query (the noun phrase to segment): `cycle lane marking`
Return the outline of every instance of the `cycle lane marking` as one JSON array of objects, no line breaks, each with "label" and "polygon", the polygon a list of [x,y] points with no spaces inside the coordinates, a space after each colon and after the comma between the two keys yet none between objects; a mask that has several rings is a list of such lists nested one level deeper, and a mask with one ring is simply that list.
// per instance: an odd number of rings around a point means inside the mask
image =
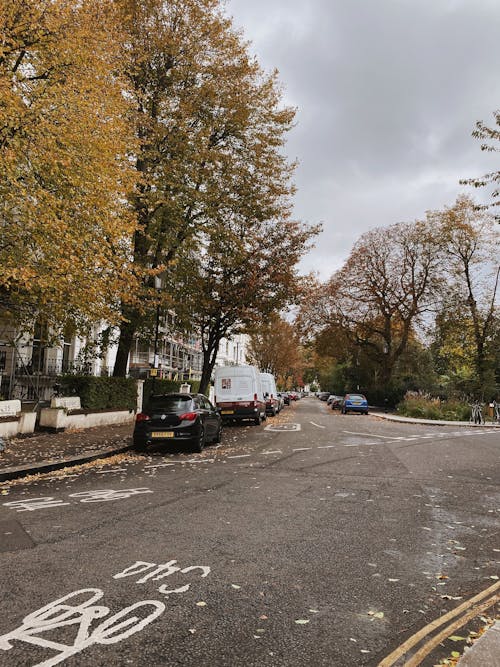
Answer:
[{"label": "cycle lane marking", "polygon": [[[104,592],[99,588],[86,588],[74,591],[49,603],[24,617],[21,624],[15,629],[0,636],[0,651],[10,651],[18,642],[57,652],[56,655],[35,664],[32,667],[52,667],[96,644],[105,645],[115,644],[142,630],[164,613],[167,607],[164,601],[152,599],[137,601],[111,615],[111,607],[94,604],[103,598]],[[144,561],[138,561],[113,576],[113,580],[134,577],[136,584],[151,583],[167,601],[172,594],[184,594],[191,590],[191,581],[182,585],[182,579],[194,572],[199,573],[195,579],[208,577],[212,569],[205,565],[190,565],[183,567],[177,564],[177,559],[160,564]],[[177,573],[184,576],[181,580],[169,585],[158,582]],[[75,634],[71,643],[66,640],[68,627],[74,629]],[[105,619],[95,627],[94,622],[98,619]],[[63,630],[64,634],[58,639],[58,630]],[[146,614],[135,614],[140,609]],[[48,639],[46,632],[52,632]]]},{"label": "cycle lane marking", "polygon": [[352,435],[359,435],[367,437],[374,437],[384,439],[395,440],[399,440],[403,437],[401,436],[388,436],[373,434],[369,433],[355,432],[344,430],[343,433],[346,433]]}]

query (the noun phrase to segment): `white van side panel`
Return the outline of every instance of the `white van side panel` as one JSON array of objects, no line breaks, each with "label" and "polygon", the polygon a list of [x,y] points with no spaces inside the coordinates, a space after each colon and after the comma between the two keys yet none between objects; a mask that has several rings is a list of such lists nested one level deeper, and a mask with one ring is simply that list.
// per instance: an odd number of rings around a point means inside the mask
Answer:
[{"label": "white van side panel", "polygon": [[228,402],[249,401],[253,400],[256,393],[258,400],[263,400],[263,392],[259,374],[256,368],[251,366],[229,366],[215,368],[214,381],[215,396],[217,402]]},{"label": "white van side panel", "polygon": [[269,373],[260,373],[260,375],[263,391],[265,393],[267,393],[275,398],[276,398],[277,394],[277,390],[274,376]]}]

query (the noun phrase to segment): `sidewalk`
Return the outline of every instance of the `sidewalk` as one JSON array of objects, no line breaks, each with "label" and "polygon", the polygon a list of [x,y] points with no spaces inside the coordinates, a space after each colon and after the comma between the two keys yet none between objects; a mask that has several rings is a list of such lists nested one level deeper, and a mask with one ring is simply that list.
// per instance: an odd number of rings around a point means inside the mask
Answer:
[{"label": "sidewalk", "polygon": [[23,476],[52,471],[58,469],[87,462],[126,451],[131,448],[133,424],[107,426],[75,431],[66,431],[57,433],[43,432],[36,433],[31,436],[19,437],[3,441],[4,449],[0,453],[0,483]]},{"label": "sidewalk", "polygon": [[[47,472],[124,452],[131,449],[133,424],[99,427],[77,431],[68,431],[57,433],[37,433],[31,436],[3,441],[5,448],[0,453],[0,483],[32,474]],[[472,647],[468,648],[460,659],[458,667],[500,667],[500,621],[493,625]],[[406,418],[380,412],[370,412],[373,416],[400,422],[452,426],[456,427],[495,428],[500,425],[487,424],[483,426],[478,426],[465,422],[443,422]]]},{"label": "sidewalk", "polygon": [[466,649],[463,655],[458,662],[458,667],[500,667],[500,621],[497,621],[487,632],[474,643],[472,647]]},{"label": "sidewalk", "polygon": [[500,423],[489,421],[483,424],[477,424],[466,421],[454,421],[438,420],[422,419],[410,417],[406,417],[380,411],[373,409],[369,411],[372,416],[379,417],[390,421],[394,421],[427,425],[434,425],[477,428],[496,428],[500,429]]}]

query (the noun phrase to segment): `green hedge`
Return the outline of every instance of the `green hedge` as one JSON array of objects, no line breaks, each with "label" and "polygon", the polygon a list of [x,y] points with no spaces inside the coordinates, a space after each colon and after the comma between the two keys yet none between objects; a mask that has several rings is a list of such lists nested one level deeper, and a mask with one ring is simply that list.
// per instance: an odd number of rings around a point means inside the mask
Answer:
[{"label": "green hedge", "polygon": [[[90,376],[81,376],[68,375],[59,378],[60,392],[62,396],[80,396],[82,408],[90,410],[119,410],[123,409],[135,410],[137,403],[137,381],[133,378],[98,377]],[[144,403],[146,406],[151,393],[159,394],[179,391],[182,381],[176,381],[148,378],[144,384]],[[190,381],[191,391],[195,393],[199,390],[199,381]]]},{"label": "green hedge", "polygon": [[90,376],[77,376],[72,375],[59,378],[60,393],[65,396],[80,396],[82,408],[90,410],[125,410],[135,410],[137,403],[137,387],[136,380],[132,378],[98,377]]}]

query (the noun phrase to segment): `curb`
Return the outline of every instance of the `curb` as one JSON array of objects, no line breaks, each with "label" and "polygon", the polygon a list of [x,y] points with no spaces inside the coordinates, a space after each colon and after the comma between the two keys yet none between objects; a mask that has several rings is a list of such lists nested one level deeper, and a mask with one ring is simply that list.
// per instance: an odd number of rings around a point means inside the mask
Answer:
[{"label": "curb", "polygon": [[375,411],[371,411],[370,414],[377,417],[391,421],[397,422],[410,423],[429,425],[439,425],[459,427],[478,428],[500,428],[500,423],[491,422],[482,424],[478,424],[462,421],[457,421],[435,420],[414,418],[410,417],[404,417]]},{"label": "curb", "polygon": [[472,646],[467,648],[457,663],[458,667],[498,667],[500,664],[500,621],[497,621],[494,625],[485,632]]},{"label": "curb", "polygon": [[27,467],[20,466],[8,468],[0,472],[0,483],[3,482],[24,477],[29,475],[33,475],[50,472],[63,468],[76,466],[102,458],[106,458],[115,455],[126,452],[132,449],[134,445],[128,445],[118,448],[112,448],[104,450],[93,450],[84,455],[73,456],[59,461],[55,461],[37,464],[31,464]]}]

